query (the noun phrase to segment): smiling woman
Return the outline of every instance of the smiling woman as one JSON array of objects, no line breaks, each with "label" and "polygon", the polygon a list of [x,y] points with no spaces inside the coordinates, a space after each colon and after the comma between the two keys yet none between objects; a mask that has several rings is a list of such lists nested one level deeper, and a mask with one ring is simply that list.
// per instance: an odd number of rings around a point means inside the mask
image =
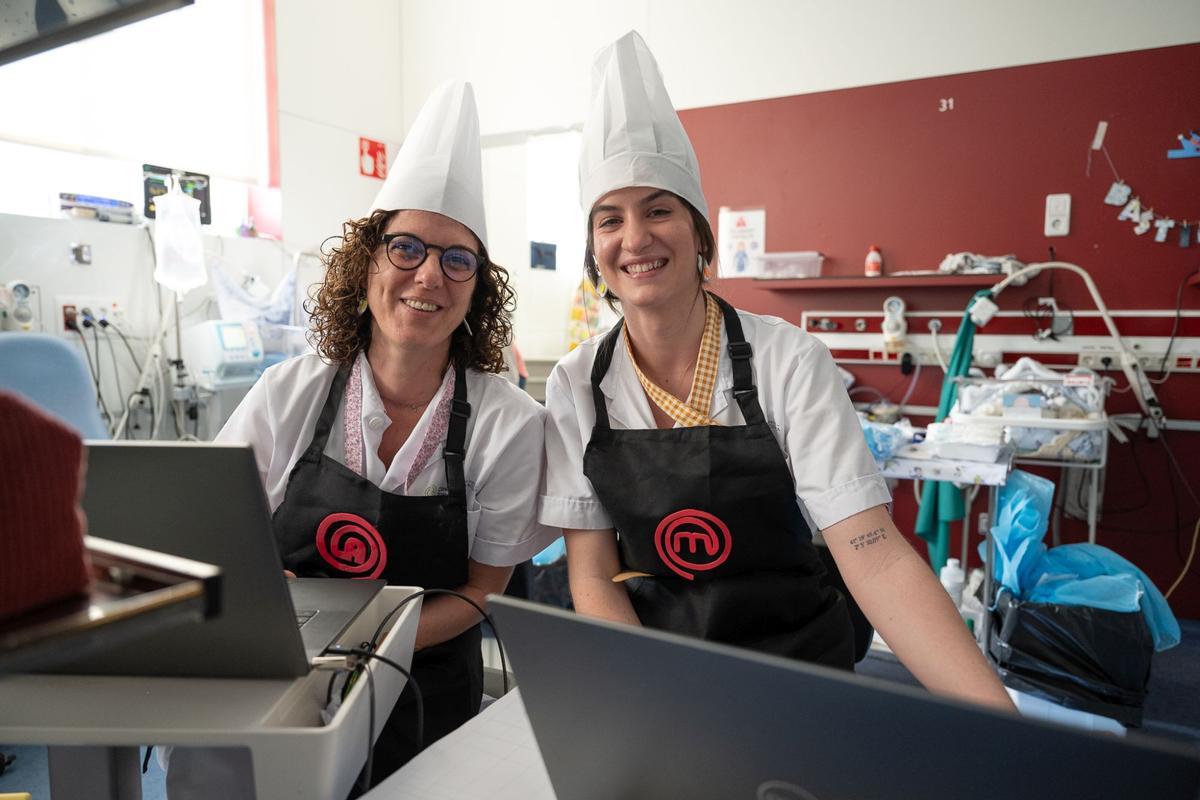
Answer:
[{"label": "smiling woman", "polygon": [[[538,525],[533,515],[543,466],[544,410],[497,373],[504,365],[501,348],[510,341],[513,296],[506,271],[487,258],[477,117],[471,85],[456,82],[438,89],[417,118],[367,217],[345,222],[341,239],[326,255],[326,276],[309,303],[316,351],[267,369],[216,439],[251,443],[274,514],[273,528],[285,568],[302,577],[381,577],[394,584],[453,590],[484,606],[488,593],[504,591],[514,566],[542,550],[557,533]],[[424,744],[430,744],[478,712],[483,687],[479,613],[458,598],[444,595],[423,601],[412,673],[424,697]],[[380,780],[417,753],[415,700],[407,688],[376,743],[373,778]],[[329,518],[348,513],[361,517],[364,531],[357,547],[328,548]]]},{"label": "smiling woman", "polygon": [[[600,52],[595,65],[591,113],[584,124],[580,174],[581,205],[589,215],[586,271],[625,315],[611,332],[583,343],[558,363],[547,383],[547,472],[539,519],[565,530],[571,591],[577,612],[851,670],[857,644],[850,603],[856,601],[908,668],[931,689],[1002,708],[1013,708],[933,574],[896,531],[887,511],[888,490],[869,453],[830,354],[818,340],[781,319],[738,311],[702,286],[714,250],[697,160],[652,56],[635,31]],[[819,530],[849,592],[844,594],[816,545]]]}]

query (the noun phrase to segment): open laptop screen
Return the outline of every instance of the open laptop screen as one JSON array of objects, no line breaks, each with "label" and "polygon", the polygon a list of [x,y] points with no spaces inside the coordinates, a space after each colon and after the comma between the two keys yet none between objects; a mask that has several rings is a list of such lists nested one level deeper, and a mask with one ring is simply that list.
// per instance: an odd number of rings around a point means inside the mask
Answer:
[{"label": "open laptop screen", "polygon": [[1200,754],[1193,748],[1133,735],[1123,740],[1107,734],[1079,731],[933,696],[922,690],[652,630],[598,621],[553,608],[492,596],[489,602],[520,687],[521,695],[558,800],[630,797],[685,797],[691,800],[742,798],[765,800],[843,800],[867,798],[960,798],[1007,800],[1141,798],[1194,800],[1200,787]]}]

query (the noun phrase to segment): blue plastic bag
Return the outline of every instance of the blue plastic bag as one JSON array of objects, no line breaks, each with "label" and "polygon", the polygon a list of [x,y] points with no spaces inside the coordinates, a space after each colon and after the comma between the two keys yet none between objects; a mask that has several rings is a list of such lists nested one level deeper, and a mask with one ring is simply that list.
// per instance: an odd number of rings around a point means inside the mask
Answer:
[{"label": "blue plastic bag", "polygon": [[[1052,481],[1015,469],[1000,492],[996,524],[992,528],[995,551],[994,577],[1019,600],[1058,605],[1083,606],[1128,613],[1140,608],[1153,637],[1155,650],[1160,652],[1176,645],[1180,639],[1180,628],[1164,597],[1146,575],[1134,565],[1107,548],[1090,544],[1063,545],[1048,550],[1042,541],[1048,526],[1054,487]],[[979,555],[984,560],[986,542],[980,543]]]},{"label": "blue plastic bag", "polygon": [[876,461],[882,462],[892,458],[900,447],[907,443],[909,436],[896,425],[873,422],[860,418],[860,422],[868,448]]},{"label": "blue plastic bag", "polygon": [[[1040,558],[1047,551],[1042,539],[1047,529],[1055,484],[1046,479],[1020,470],[1014,470],[999,495],[997,518],[992,528],[995,551],[994,577],[1017,597],[1022,599],[1024,591],[1037,583],[1033,573]],[[980,542],[981,561],[985,556],[986,542]]]}]

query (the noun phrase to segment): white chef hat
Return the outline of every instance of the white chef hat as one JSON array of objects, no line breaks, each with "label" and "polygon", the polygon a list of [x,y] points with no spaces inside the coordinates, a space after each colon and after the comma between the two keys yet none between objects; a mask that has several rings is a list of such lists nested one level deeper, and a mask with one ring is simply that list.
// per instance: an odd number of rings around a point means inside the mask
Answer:
[{"label": "white chef hat", "polygon": [[473,89],[469,82],[453,81],[442,85],[431,94],[408,133],[380,191],[372,204],[371,211],[411,209],[440,213],[461,223],[471,230],[487,248],[487,237],[484,211],[479,124]]},{"label": "white chef hat", "polygon": [[598,53],[593,63],[591,102],[583,128],[579,174],[582,209],[587,214],[601,197],[615,190],[633,186],[644,186],[668,190],[683,198],[708,219],[707,205],[701,186],[698,160],[669,97],[656,62],[641,36],[635,31],[631,31]]}]

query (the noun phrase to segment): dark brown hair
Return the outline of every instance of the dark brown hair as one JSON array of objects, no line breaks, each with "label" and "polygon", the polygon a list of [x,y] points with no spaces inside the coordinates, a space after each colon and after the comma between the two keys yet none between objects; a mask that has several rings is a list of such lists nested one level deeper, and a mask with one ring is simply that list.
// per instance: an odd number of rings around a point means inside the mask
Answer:
[{"label": "dark brown hair", "polygon": [[[365,296],[368,275],[371,269],[391,269],[391,264],[376,265],[373,254],[382,242],[382,236],[395,211],[375,210],[369,217],[344,222],[340,243],[335,236],[325,241],[336,243],[326,253],[322,246],[325,279],[311,290],[303,309],[311,315],[310,341],[320,356],[331,363],[346,364],[369,347],[371,334],[371,312],[359,313],[360,303]],[[486,250],[479,244],[485,263],[476,276],[476,283],[466,318],[472,333],[460,324],[451,335],[450,356],[453,363],[487,372],[501,372],[506,368],[502,348],[510,343],[512,337],[511,314],[515,306],[515,296],[508,283],[508,271],[487,259]]]},{"label": "dark brown hair", "polygon": [[[716,252],[715,238],[708,220],[688,201],[676,194],[670,193],[674,197],[688,210],[695,229],[699,235],[701,244],[699,253],[708,266],[714,263]],[[593,232],[594,212],[589,212],[587,224],[586,244],[584,264],[585,274],[595,287],[599,287],[601,280],[594,252],[594,237]],[[612,310],[617,311],[616,304],[621,300],[608,288],[602,295]]]}]

